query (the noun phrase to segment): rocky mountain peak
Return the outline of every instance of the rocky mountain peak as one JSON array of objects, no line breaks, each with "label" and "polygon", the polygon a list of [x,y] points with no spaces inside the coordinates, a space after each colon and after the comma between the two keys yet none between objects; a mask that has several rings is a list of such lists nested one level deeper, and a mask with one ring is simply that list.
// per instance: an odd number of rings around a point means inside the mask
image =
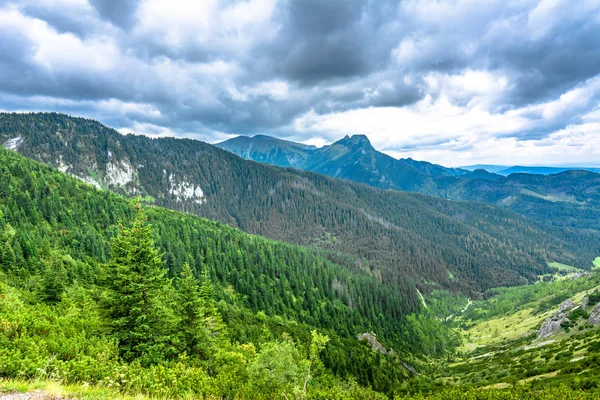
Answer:
[{"label": "rocky mountain peak", "polygon": [[375,150],[372,145],[370,141],[366,135],[358,134],[350,136],[346,135],[344,138],[333,144],[339,144],[350,147],[362,149],[371,149]]}]

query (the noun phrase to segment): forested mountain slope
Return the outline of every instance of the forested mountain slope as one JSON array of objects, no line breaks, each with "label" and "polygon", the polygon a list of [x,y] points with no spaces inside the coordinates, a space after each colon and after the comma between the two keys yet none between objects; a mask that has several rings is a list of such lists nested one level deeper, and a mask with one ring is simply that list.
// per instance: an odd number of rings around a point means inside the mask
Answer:
[{"label": "forested mountain slope", "polygon": [[[295,154],[297,161],[292,167],[363,183],[380,188],[417,192],[457,200],[482,201],[515,211],[528,217],[552,224],[598,230],[600,226],[600,174],[589,171],[557,170],[560,174],[543,176],[539,175],[513,174],[507,177],[482,170],[468,171],[464,169],[447,168],[442,166],[410,159],[397,160],[374,149],[365,135],[354,135],[318,149]],[[266,156],[267,154],[293,151],[293,144],[264,136],[258,136],[253,138],[243,137],[231,139],[216,145],[244,158],[284,166],[279,158]]]},{"label": "forested mountain slope", "polygon": [[155,204],[221,221],[249,232],[280,240],[354,255],[356,266],[386,283],[403,288],[412,282],[425,291],[440,286],[468,291],[509,284],[518,284],[537,279],[537,275],[547,272],[546,262],[551,261],[586,267],[599,252],[598,233],[550,227],[485,204],[456,202],[421,195],[381,190],[308,172],[281,169],[244,160],[230,153],[199,141],[167,138],[153,139],[144,136],[122,135],[94,121],[57,114],[0,114],[0,141],[11,144],[21,154],[48,163],[88,181],[121,193],[153,196]]},{"label": "forested mountain slope", "polygon": [[[225,225],[187,214],[156,207],[145,207],[148,221],[156,231],[156,243],[168,278],[180,279],[187,263],[196,277],[205,277],[215,284],[215,295],[231,341],[260,343],[285,332],[304,342],[310,326],[329,333],[331,341],[322,357],[327,368],[338,376],[353,375],[361,384],[385,389],[398,384],[410,375],[396,358],[375,358],[369,347],[357,341],[357,334],[364,332],[377,332],[381,341],[401,355],[441,354],[453,346],[452,333],[427,311],[413,316],[421,307],[409,282],[404,285],[382,284],[376,277],[357,269],[352,257],[326,253],[250,235]],[[100,190],[49,167],[0,148],[0,317],[39,312],[13,303],[15,294],[3,287],[3,283],[19,289],[24,302],[58,304],[64,296],[70,299],[64,307],[75,307],[83,288],[92,288],[85,303],[94,311],[93,302],[101,303],[105,297],[93,291],[96,286],[103,287],[117,278],[105,268],[114,261],[116,233],[131,225],[137,214],[133,203],[111,192]],[[0,340],[6,340],[0,348],[0,376],[11,375],[12,368],[35,369],[52,347],[46,348],[28,364],[17,361],[31,350],[24,342],[13,341],[12,328],[24,322],[6,322],[9,330],[0,329]],[[97,377],[86,365],[68,344],[53,343],[59,361]],[[99,326],[91,333],[81,320],[76,335],[103,334]],[[45,331],[59,329],[45,316],[37,318]],[[28,340],[38,335],[38,331],[19,328]],[[79,337],[78,347],[87,346],[89,338]],[[160,356],[170,359],[169,351]]]}]

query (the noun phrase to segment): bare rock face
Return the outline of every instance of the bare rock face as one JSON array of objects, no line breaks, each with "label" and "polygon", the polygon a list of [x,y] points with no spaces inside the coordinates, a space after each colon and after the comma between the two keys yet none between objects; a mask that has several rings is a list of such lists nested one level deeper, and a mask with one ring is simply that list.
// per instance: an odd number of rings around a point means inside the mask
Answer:
[{"label": "bare rock face", "polygon": [[383,354],[387,354],[396,358],[409,373],[414,376],[418,376],[419,375],[415,368],[411,365],[405,361],[401,360],[397,355],[393,349],[388,350],[378,341],[374,332],[369,332],[365,333],[362,333],[357,336],[358,341],[367,341],[371,347],[373,351],[377,351]]},{"label": "bare rock face", "polygon": [[370,333],[365,333],[359,334],[357,339],[360,341],[366,340],[370,345],[373,351],[378,351],[383,354],[386,354],[387,352],[386,348],[377,340],[376,335],[374,332],[368,332]]},{"label": "bare rock face", "polygon": [[570,299],[568,299],[561,303],[560,308],[560,312],[562,312],[570,310],[574,308],[575,306],[574,302]]},{"label": "bare rock face", "polygon": [[[542,326],[538,332],[537,339],[542,339],[550,336],[554,333],[561,329],[561,323],[566,321],[567,317],[565,312],[560,312],[545,320]],[[561,309],[562,311],[562,304]]]},{"label": "bare rock face", "polygon": [[588,322],[593,325],[597,325],[600,324],[600,302],[592,311],[590,314],[590,316]]},{"label": "bare rock face", "polygon": [[584,311],[588,306],[589,304],[589,297],[587,296],[585,296],[582,301],[581,306],[581,307]]}]

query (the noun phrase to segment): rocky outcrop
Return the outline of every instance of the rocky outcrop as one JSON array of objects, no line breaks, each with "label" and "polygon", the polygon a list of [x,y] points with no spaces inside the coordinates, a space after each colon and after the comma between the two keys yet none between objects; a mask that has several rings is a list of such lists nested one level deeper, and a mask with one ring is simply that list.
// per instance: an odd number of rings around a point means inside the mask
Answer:
[{"label": "rocky outcrop", "polygon": [[582,301],[581,306],[581,307],[584,311],[588,306],[589,304],[589,297],[587,296],[585,296]]},{"label": "rocky outcrop", "polygon": [[592,311],[590,314],[590,316],[588,322],[593,325],[597,325],[600,324],[600,302]]},{"label": "rocky outcrop", "polygon": [[367,332],[369,333],[365,333],[359,334],[357,339],[360,341],[367,341],[370,345],[373,351],[377,351],[383,354],[387,354],[387,349],[377,340],[376,335],[374,332]]},{"label": "rocky outcrop", "polygon": [[561,329],[561,323],[567,320],[566,312],[558,312],[558,313],[549,318],[545,320],[542,326],[538,332],[537,339],[542,339],[548,337],[554,333]]},{"label": "rocky outcrop", "polygon": [[401,362],[404,368],[412,374],[410,375],[417,376],[418,376],[418,374],[415,368],[406,362],[404,361]]},{"label": "rocky outcrop", "polygon": [[369,332],[367,333],[363,333],[358,335],[357,339],[360,341],[367,341],[371,347],[373,351],[376,351],[391,356],[402,364],[402,365],[410,374],[414,376],[418,376],[418,373],[414,367],[405,361],[400,359],[393,349],[388,350],[378,341],[374,332]]},{"label": "rocky outcrop", "polygon": [[564,312],[573,309],[575,306],[574,302],[570,299],[568,299],[566,300],[560,304],[560,312]]}]

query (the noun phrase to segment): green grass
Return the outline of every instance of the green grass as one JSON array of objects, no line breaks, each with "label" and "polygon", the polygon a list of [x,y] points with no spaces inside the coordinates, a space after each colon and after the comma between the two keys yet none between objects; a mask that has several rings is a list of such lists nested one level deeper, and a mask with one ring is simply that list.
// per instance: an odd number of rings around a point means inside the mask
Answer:
[{"label": "green grass", "polygon": [[[485,301],[479,300],[473,303],[474,312],[458,318],[462,323],[461,335],[464,339],[460,350],[467,353],[475,351],[479,348],[493,346],[522,338],[535,333],[544,320],[552,315],[558,310],[560,303],[568,298],[572,299],[576,304],[580,304],[584,297],[600,287],[597,274],[574,280],[568,279],[546,283],[542,282],[526,286],[497,289],[499,294]],[[558,263],[549,263],[551,267],[561,271],[575,272],[580,270],[570,266]],[[548,339],[557,339],[559,335]],[[485,311],[493,312],[486,315]]]},{"label": "green grass", "polygon": [[548,263],[549,267],[562,272],[578,272],[582,271],[582,269],[568,265],[556,262],[552,262]]},{"label": "green grass", "polygon": [[511,314],[485,321],[480,321],[476,323],[471,327],[462,332],[463,339],[463,344],[460,350],[468,352],[473,351],[480,347],[496,345],[509,340],[514,340],[528,335],[535,332],[538,325],[553,312],[549,312],[542,314],[534,315],[534,308],[532,307]]},{"label": "green grass", "polygon": [[574,196],[560,196],[556,195],[542,194],[532,191],[528,189],[523,189],[519,192],[522,194],[542,199],[551,202],[562,202],[578,204],[586,204],[576,200]]},{"label": "green grass", "polygon": [[596,257],[594,261],[593,262],[593,269],[597,269],[600,268],[600,257]]},{"label": "green grass", "polygon": [[[487,300],[476,300],[468,312],[453,321],[463,337],[463,344],[434,377],[436,384],[477,388],[479,394],[482,388],[489,390],[501,389],[512,390],[518,387],[531,387],[537,390],[548,390],[566,385],[570,388],[565,394],[583,394],[591,389],[600,387],[598,380],[600,373],[600,329],[587,324],[587,315],[574,309],[570,314],[569,323],[550,337],[538,340],[536,330],[544,320],[558,311],[561,302],[568,298],[578,306],[585,296],[600,288],[600,276],[597,271],[580,278],[541,283],[518,287],[492,289]],[[572,267],[553,262],[556,269],[573,271]],[[589,398],[600,398],[596,394],[588,393]],[[594,264],[600,268],[600,259],[596,258]],[[543,398],[536,394],[532,399]],[[569,397],[559,396],[556,398],[565,399]],[[516,396],[509,399],[523,398]]]}]

